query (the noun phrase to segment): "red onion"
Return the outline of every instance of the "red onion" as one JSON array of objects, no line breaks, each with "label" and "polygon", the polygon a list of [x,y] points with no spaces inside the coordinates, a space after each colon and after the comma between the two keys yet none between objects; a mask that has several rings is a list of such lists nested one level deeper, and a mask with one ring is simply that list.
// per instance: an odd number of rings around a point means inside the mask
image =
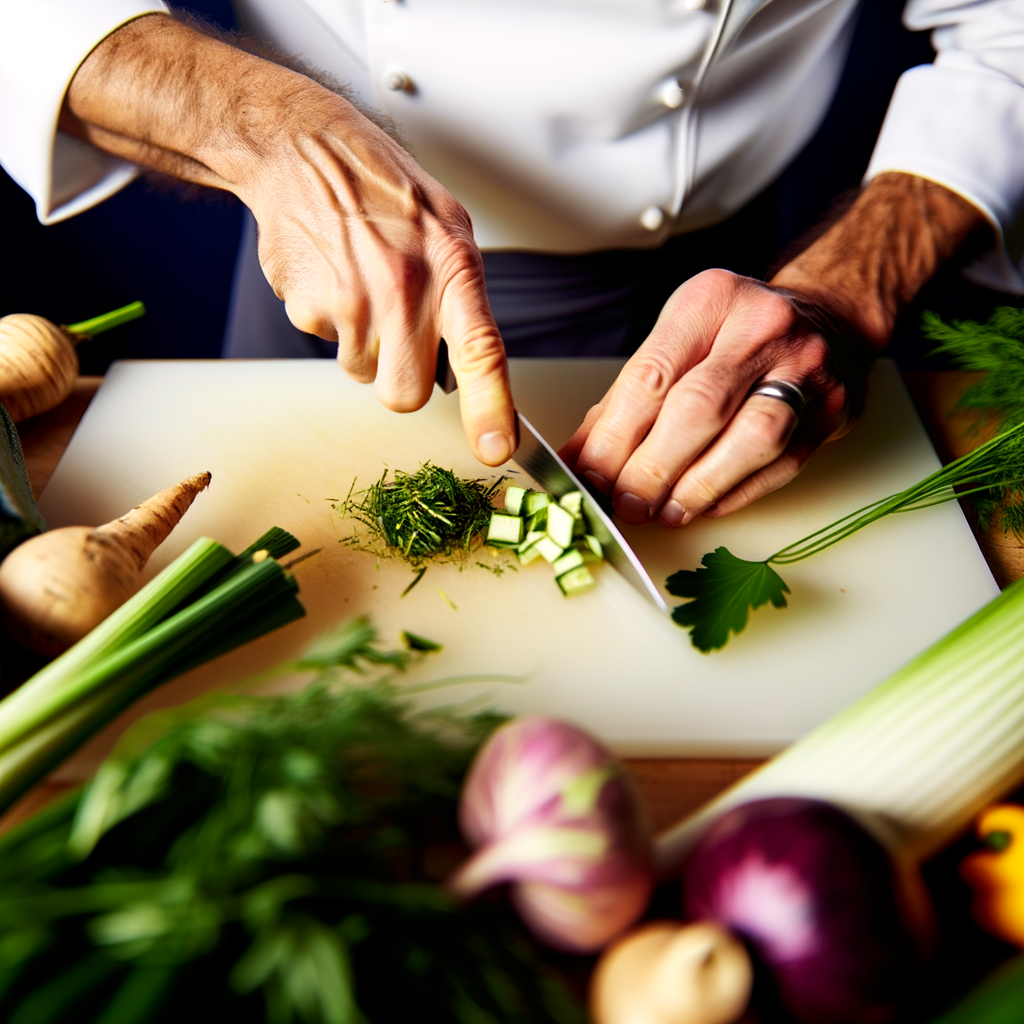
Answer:
[{"label": "red onion", "polygon": [[595,952],[644,913],[653,885],[652,850],[648,827],[631,784],[608,751],[582,731],[564,722],[539,717],[513,720],[496,731],[480,751],[465,781],[460,804],[460,823],[464,837],[476,852],[449,882],[451,890],[467,899],[498,884],[511,883],[514,906],[538,937],[556,947],[576,952]]},{"label": "red onion", "polygon": [[757,800],[729,811],[716,820],[690,856],[684,875],[684,909],[690,919],[717,921],[745,939],[774,982],[777,997],[800,1024],[882,1024],[895,1016],[916,968],[914,948],[901,916],[894,866],[884,848],[847,814],[824,802],[793,798]]}]

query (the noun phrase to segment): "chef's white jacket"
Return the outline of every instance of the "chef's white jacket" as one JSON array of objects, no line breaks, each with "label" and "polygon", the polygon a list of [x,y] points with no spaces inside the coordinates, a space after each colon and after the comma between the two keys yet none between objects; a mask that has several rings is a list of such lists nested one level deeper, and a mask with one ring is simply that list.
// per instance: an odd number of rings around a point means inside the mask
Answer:
[{"label": "chef's white jacket", "polygon": [[[479,246],[569,253],[660,244],[668,235],[720,222],[773,180],[813,134],[830,105],[848,50],[859,0],[569,0],[236,0],[242,24],[348,82],[364,100],[397,118],[420,162],[467,206]],[[904,171],[938,181],[980,207],[998,230],[1002,243],[972,269],[974,279],[1009,291],[1024,292],[1020,263],[1024,206],[1024,0],[909,0],[903,18],[909,29],[932,29],[938,59],[901,76],[867,172]],[[58,131],[57,118],[69,81],[91,48],[123,23],[163,6],[146,0],[0,0],[0,163],[34,197],[41,221],[51,224],[92,206],[130,181],[136,169]]]}]

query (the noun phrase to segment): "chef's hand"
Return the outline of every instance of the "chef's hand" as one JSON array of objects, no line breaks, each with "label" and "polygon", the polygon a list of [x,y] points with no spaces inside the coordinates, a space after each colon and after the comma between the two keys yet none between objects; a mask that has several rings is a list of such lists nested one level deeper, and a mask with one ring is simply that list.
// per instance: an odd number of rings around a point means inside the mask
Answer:
[{"label": "chef's hand", "polygon": [[[766,285],[722,270],[705,271],[683,284],[670,298],[650,336],[626,365],[615,383],[562,450],[563,458],[610,496],[621,519],[636,524],[654,518],[668,526],[684,525],[698,515],[718,517],[735,511],[793,479],[820,446],[849,430],[859,413],[870,359],[887,344],[898,311],[967,238],[992,237],[979,210],[942,186],[909,175],[890,173],[877,176],[843,217]],[[747,395],[753,383],[773,379],[798,384],[810,398],[799,419],[788,405],[774,398]]]},{"label": "chef's hand", "polygon": [[83,62],[69,88],[60,126],[107,151],[182,179],[234,192],[252,210],[258,224],[260,264],[296,327],[339,344],[338,362],[358,381],[374,381],[377,395],[389,409],[411,412],[426,403],[432,391],[439,340],[444,336],[459,389],[464,429],[478,459],[491,466],[504,462],[515,449],[515,424],[503,344],[487,302],[482,261],[466,210],[395,141],[342,98],[303,75],[234,48],[161,14],[133,20],[106,38]]}]

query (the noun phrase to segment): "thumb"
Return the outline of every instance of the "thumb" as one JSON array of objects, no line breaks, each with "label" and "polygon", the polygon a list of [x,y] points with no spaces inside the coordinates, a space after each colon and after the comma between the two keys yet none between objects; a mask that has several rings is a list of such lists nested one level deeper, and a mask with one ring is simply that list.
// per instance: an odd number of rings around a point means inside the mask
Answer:
[{"label": "thumb", "polygon": [[466,437],[476,457],[485,465],[496,466],[508,460],[516,449],[515,412],[509,382],[504,345],[490,309],[484,288],[482,269],[480,273],[457,276],[446,287],[441,303],[442,332],[448,346],[450,363],[459,387],[461,416]]}]

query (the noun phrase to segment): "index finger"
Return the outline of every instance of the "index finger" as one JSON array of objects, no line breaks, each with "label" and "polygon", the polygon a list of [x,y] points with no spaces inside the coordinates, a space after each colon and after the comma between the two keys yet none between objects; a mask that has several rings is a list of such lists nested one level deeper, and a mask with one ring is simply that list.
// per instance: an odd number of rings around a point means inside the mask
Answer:
[{"label": "index finger", "polygon": [[599,412],[589,425],[585,423],[578,433],[586,432],[577,459],[577,469],[605,493],[609,493],[626,463],[651,430],[670,391],[681,377],[708,354],[728,310],[721,292],[732,298],[731,275],[711,271],[685,282],[666,303],[649,337],[623,368],[614,384],[600,404]]},{"label": "index finger", "polygon": [[442,334],[448,346],[450,364],[459,387],[461,417],[467,439],[476,457],[485,465],[496,466],[508,460],[516,449],[515,411],[510,387],[504,346],[485,294],[482,261],[478,268],[466,267],[455,274],[445,287],[440,306]]}]

